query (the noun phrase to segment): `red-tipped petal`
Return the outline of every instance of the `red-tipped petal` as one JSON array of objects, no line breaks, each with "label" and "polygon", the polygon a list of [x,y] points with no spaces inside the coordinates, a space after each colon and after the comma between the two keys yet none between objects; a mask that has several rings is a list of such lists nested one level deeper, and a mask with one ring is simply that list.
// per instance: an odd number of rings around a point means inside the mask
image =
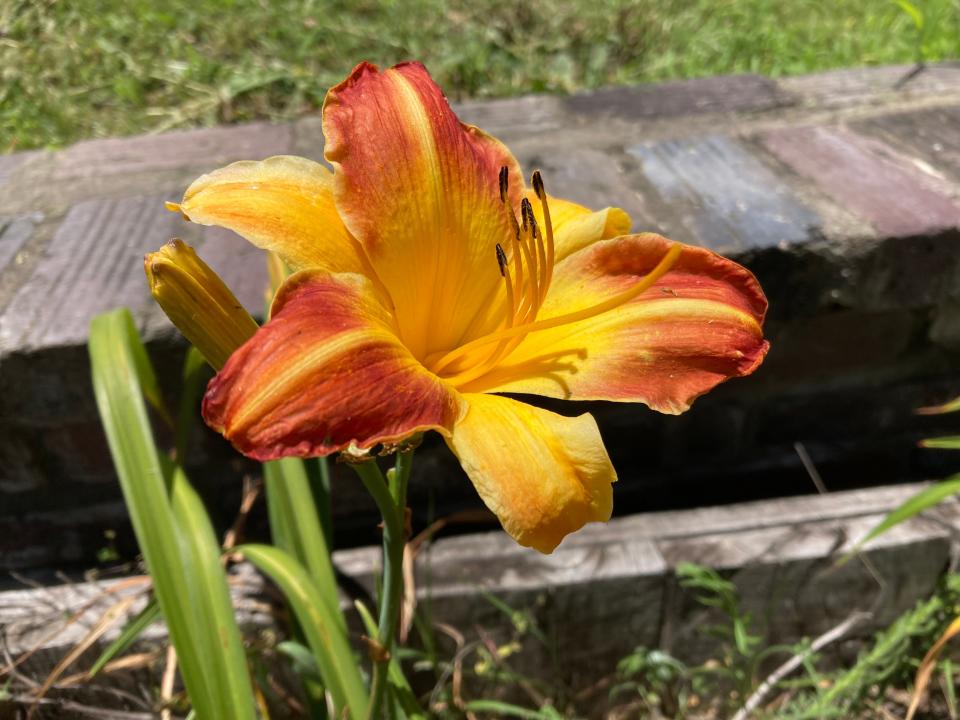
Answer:
[{"label": "red-tipped petal", "polygon": [[504,145],[476,128],[459,122],[443,94],[420,63],[407,63],[382,71],[366,63],[359,65],[343,83],[331,89],[324,104],[325,157],[335,168],[335,198],[345,225],[361,243],[394,302],[402,336],[417,358],[455,346],[501,282],[494,246],[509,237],[510,226],[499,197],[499,171],[504,165],[509,169],[510,197],[517,208],[523,183],[516,160]]},{"label": "red-tipped petal", "polygon": [[448,434],[460,413],[457,395],[423,368],[397,338],[392,316],[382,303],[371,281],[360,275],[334,275],[308,271],[292,276],[279,291],[269,322],[231,356],[223,370],[210,382],[202,405],[205,421],[232,442],[245,455],[263,461],[289,456],[307,457],[328,454],[354,445],[365,449],[381,442],[392,442],[430,428]]},{"label": "red-tipped petal", "polygon": [[[693,400],[726,379],[750,374],[762,361],[769,347],[761,332],[767,301],[754,276],[742,266],[702,248],[685,246],[674,266],[646,292],[612,311],[532,334],[494,371],[460,389],[469,392],[519,392],[582,400],[593,399],[642,402],[659,411],[673,414],[685,411]],[[641,280],[663,257],[674,243],[657,235],[640,234],[596,242],[557,264],[548,299],[538,317],[543,320],[580,311],[626,290]]]}]

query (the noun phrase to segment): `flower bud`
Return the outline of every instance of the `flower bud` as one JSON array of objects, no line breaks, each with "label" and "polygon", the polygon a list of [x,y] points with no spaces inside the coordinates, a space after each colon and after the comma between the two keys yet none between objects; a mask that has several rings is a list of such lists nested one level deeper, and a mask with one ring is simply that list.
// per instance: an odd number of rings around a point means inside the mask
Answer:
[{"label": "flower bud", "polygon": [[174,239],[157,251],[146,255],[144,265],[152,295],[173,323],[215,369],[220,370],[233,352],[257,332],[258,325],[216,273],[198,257],[194,249],[179,239]]}]

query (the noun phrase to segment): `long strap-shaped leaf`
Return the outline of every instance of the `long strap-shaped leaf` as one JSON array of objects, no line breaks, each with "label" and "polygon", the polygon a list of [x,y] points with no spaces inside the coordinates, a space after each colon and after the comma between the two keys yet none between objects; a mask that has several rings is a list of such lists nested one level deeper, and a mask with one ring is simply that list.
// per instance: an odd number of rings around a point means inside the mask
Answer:
[{"label": "long strap-shaped leaf", "polygon": [[[228,717],[240,720],[255,719],[253,695],[231,609],[227,621],[223,597],[228,591],[222,570],[212,575],[208,554],[217,545],[209,526],[195,516],[198,509],[185,488],[186,478],[181,474],[165,472],[155,445],[142,394],[141,376],[153,395],[156,383],[129,311],[121,309],[95,317],[91,324],[89,346],[94,388],[98,407],[137,539],[154,583],[155,593],[177,651],[182,676],[198,719],[203,720]],[[178,520],[174,514],[174,505],[186,515]],[[209,617],[220,617],[221,623],[209,624]],[[233,629],[221,635],[222,628],[231,623]],[[171,499],[171,480],[176,494]]]},{"label": "long strap-shaped leaf", "polygon": [[235,548],[262,572],[271,578],[279,587],[295,615],[314,655],[325,685],[330,692],[338,711],[345,706],[349,711],[351,718],[366,718],[367,694],[344,629],[334,616],[340,614],[331,612],[307,570],[289,554],[275,547],[249,543]]}]

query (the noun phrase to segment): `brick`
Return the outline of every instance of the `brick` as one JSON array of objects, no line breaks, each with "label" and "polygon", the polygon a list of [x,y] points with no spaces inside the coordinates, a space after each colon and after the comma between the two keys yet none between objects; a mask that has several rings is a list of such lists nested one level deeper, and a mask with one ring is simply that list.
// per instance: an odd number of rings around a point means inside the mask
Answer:
[{"label": "brick", "polygon": [[626,152],[638,161],[638,172],[647,184],[642,193],[650,199],[651,212],[665,232],[672,237],[723,252],[740,251],[802,243],[821,223],[816,213],[793,196],[788,186],[739,142],[728,138],[712,136],[705,138],[644,143],[628,147]]},{"label": "brick", "polygon": [[675,117],[711,113],[752,112],[777,109],[792,105],[795,101],[792,95],[784,90],[773,80],[757,75],[733,75],[627,87],[609,88],[573,95],[565,100],[566,107],[570,112],[593,118],[599,116],[611,116],[631,120]]},{"label": "brick", "polygon": [[865,219],[883,236],[917,236],[937,233],[960,226],[960,205],[953,198],[954,189],[939,178],[924,172],[915,164],[878,140],[862,136],[839,127],[807,126],[770,131],[760,135],[760,140],[774,155],[839,205],[845,206]]}]

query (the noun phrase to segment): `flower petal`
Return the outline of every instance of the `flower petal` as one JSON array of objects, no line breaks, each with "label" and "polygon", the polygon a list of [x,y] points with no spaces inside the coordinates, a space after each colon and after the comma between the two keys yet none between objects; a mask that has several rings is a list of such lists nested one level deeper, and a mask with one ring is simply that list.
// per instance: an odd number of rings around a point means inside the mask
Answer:
[{"label": "flower petal", "polygon": [[280,290],[272,308],[271,320],[231,356],[225,367],[209,384],[203,403],[203,415],[208,424],[226,437],[245,455],[263,461],[288,456],[304,457],[329,454],[354,444],[363,450],[381,442],[392,442],[431,428],[449,434],[459,414],[459,397],[418,363],[397,339],[392,317],[369,279],[355,274],[332,275],[308,270],[291,277]]},{"label": "flower petal", "polygon": [[[629,233],[632,226],[630,215],[620,208],[610,207],[595,212],[579,204],[547,195],[548,203],[555,240],[555,262],[559,262],[572,253],[602,239],[608,239]],[[525,195],[532,205],[537,222],[544,228],[544,218],[541,204],[532,189],[526,189]]]},{"label": "flower petal", "polygon": [[262,161],[243,161],[234,163],[202,176],[189,186],[178,209],[191,221],[204,225],[217,225],[233,230],[258,247],[276,252],[293,269],[317,268],[333,272],[368,272],[362,250],[345,228],[337,213],[332,194],[333,174],[319,163],[296,156],[275,156]]},{"label": "flower petal", "polygon": [[495,246],[510,237],[510,226],[499,197],[499,171],[504,165],[510,169],[510,200],[518,207],[522,180],[517,162],[504,145],[476,128],[459,122],[444,96],[422,65],[408,62],[382,72],[367,63],[359,65],[344,82],[330,90],[324,104],[325,157],[335,168],[335,193],[338,209],[347,227],[361,243],[394,302],[404,343],[422,360],[429,352],[454,348],[501,281]]},{"label": "flower petal", "polygon": [[508,398],[478,394],[464,396],[469,408],[446,441],[458,458],[485,503],[499,518],[505,530],[521,544],[549,554],[566,535],[579,529],[588,522],[609,520],[612,509],[612,484],[617,478],[604,447],[595,421],[589,413],[571,419]]},{"label": "flower petal", "polygon": [[[496,370],[460,389],[473,392],[517,392],[583,400],[640,401],[663,413],[676,414],[687,410],[693,400],[729,377],[749,375],[762,361],[769,347],[761,332],[767,301],[753,274],[739,265],[700,247],[685,246],[674,266],[654,286],[631,301],[606,313],[529,335]],[[655,266],[673,243],[655,234],[640,234],[596,242],[557,264],[551,289],[539,317],[545,319],[584,309],[631,287]]]}]

